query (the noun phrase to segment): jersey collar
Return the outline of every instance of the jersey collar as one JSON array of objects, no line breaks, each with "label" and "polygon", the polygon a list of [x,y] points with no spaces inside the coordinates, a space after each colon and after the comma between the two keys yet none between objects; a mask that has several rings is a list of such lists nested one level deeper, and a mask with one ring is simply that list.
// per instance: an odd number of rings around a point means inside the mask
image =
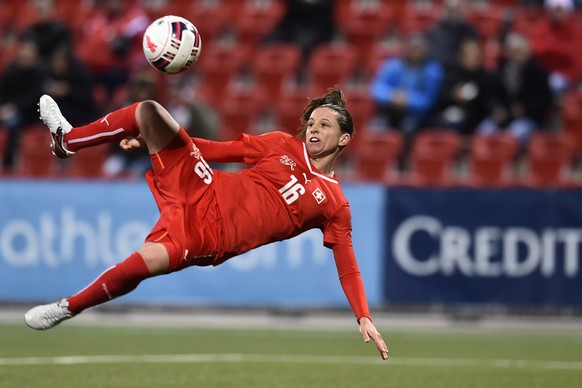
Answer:
[{"label": "jersey collar", "polygon": [[307,151],[306,146],[304,142],[302,142],[303,149],[304,153],[304,157],[307,165],[311,174],[323,179],[332,183],[339,184],[337,180],[319,172],[315,171],[315,167],[313,167]]}]

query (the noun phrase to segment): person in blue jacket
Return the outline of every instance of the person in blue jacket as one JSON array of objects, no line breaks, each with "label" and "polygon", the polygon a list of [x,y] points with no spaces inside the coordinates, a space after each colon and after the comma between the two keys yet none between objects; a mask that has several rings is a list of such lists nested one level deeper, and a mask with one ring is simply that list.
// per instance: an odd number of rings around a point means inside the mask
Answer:
[{"label": "person in blue jacket", "polygon": [[424,36],[420,34],[413,34],[406,41],[403,55],[398,57],[392,57],[385,60],[380,65],[375,75],[371,80],[370,91],[379,113],[380,126],[399,130],[409,138],[415,132],[424,125],[428,115],[436,103],[444,76],[444,70],[438,62],[428,57],[427,42]]}]

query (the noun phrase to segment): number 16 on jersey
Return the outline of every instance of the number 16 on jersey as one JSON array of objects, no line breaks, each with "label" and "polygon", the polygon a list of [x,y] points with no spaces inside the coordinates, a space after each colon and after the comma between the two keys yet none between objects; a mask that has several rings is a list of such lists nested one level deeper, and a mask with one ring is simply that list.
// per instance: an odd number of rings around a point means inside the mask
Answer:
[{"label": "number 16 on jersey", "polygon": [[279,191],[282,195],[287,204],[291,204],[297,200],[299,196],[304,194],[305,190],[304,186],[299,183],[297,178],[293,175],[290,176],[291,180],[289,182],[279,189]]}]

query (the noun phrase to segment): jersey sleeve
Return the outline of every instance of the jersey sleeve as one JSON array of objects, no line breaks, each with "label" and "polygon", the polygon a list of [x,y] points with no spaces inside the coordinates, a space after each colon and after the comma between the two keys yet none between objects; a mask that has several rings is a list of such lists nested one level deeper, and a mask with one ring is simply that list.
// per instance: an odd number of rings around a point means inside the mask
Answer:
[{"label": "jersey sleeve", "polygon": [[243,145],[243,154],[244,162],[248,164],[255,164],[269,151],[274,147],[293,137],[292,135],[282,132],[275,131],[263,134],[264,135],[255,136],[247,134],[240,134],[236,141],[242,141]]},{"label": "jersey sleeve", "polygon": [[341,286],[352,309],[358,322],[363,317],[368,317],[371,321],[371,317],[367,301],[363,282],[352,246],[341,244],[333,245],[333,252]]},{"label": "jersey sleeve", "polygon": [[243,162],[243,141],[229,141],[223,142],[211,141],[199,138],[192,138],[196,146],[200,151],[205,160],[212,162],[221,162],[225,163],[234,162]]},{"label": "jersey sleeve", "polygon": [[352,246],[352,232],[351,213],[348,202],[346,203],[324,224],[323,229],[324,245],[329,248],[330,248],[337,244],[340,244]]}]

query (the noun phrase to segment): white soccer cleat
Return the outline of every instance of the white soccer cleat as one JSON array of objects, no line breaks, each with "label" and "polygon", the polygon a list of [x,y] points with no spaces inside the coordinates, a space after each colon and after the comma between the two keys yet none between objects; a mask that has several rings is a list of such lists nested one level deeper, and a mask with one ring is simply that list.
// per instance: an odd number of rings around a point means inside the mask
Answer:
[{"label": "white soccer cleat", "polygon": [[51,146],[53,155],[54,155],[60,158],[66,158],[76,153],[66,149],[64,139],[64,135],[70,132],[73,126],[64,118],[57,104],[52,97],[45,94],[41,96],[38,104],[40,117],[43,122],[50,130],[52,139]]},{"label": "white soccer cleat", "polygon": [[60,301],[49,304],[36,306],[28,311],[25,315],[25,323],[33,329],[42,330],[50,329],[63,321],[73,317],[73,315],[68,308],[69,304],[65,298]]}]

